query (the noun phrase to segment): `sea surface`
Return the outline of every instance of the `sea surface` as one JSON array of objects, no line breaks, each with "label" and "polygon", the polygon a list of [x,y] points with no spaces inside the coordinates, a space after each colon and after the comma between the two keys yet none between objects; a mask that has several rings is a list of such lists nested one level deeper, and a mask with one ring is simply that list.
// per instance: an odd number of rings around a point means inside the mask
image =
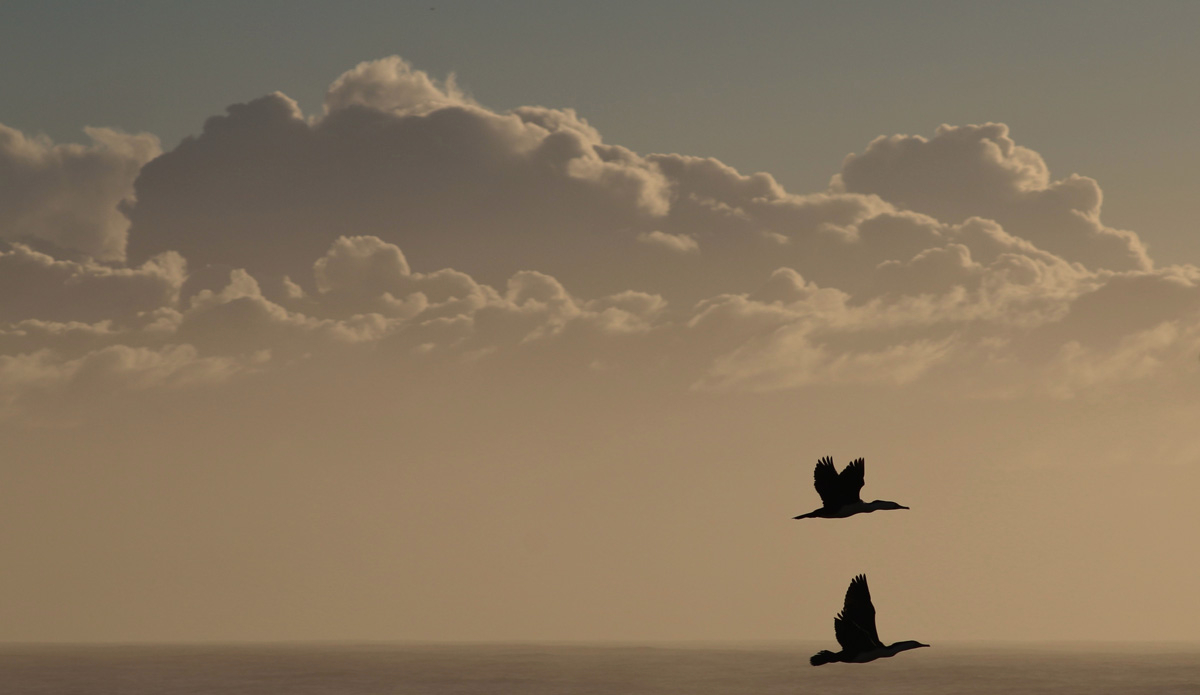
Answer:
[{"label": "sea surface", "polygon": [[903,653],[893,658],[860,665],[832,664],[815,668],[808,665],[807,657],[826,645],[708,646],[404,645],[202,646],[46,646],[0,645],[0,692],[4,695],[267,695],[357,695],[364,694],[439,695],[632,695],[877,694],[882,695],[995,694],[1034,695],[1042,693],[1092,695],[1139,693],[1163,695],[1200,694],[1200,646],[940,646]]}]

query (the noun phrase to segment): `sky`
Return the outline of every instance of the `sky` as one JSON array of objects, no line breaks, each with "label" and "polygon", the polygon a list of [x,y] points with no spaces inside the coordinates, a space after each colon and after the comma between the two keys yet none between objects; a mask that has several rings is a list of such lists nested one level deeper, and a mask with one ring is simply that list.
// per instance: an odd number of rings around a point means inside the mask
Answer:
[{"label": "sky", "polygon": [[[1200,248],[1196,186],[1196,5],[888,3],[288,3],[6,3],[0,27],[0,474],[0,641],[521,640],[827,640],[850,577],[869,575],[882,639],[1198,641],[1194,539],[1200,471]],[[865,497],[911,506],[842,520],[791,520],[818,506],[811,466],[825,456],[867,459]]]}]

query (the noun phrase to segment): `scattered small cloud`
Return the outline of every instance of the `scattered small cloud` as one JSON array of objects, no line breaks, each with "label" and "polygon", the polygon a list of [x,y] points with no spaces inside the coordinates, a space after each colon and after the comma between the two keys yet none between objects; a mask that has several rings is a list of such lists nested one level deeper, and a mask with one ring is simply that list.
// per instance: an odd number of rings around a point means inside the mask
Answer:
[{"label": "scattered small cloud", "polygon": [[690,236],[683,234],[669,234],[655,230],[647,233],[643,232],[636,237],[639,242],[659,247],[677,253],[685,254],[699,252],[699,246],[696,240]]}]

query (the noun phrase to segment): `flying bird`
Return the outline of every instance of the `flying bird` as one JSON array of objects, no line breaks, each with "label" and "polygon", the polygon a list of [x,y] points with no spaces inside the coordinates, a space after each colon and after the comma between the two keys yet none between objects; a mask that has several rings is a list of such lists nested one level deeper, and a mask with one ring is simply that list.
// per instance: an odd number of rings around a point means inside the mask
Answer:
[{"label": "flying bird", "polygon": [[891,656],[905,650],[931,646],[914,640],[898,642],[885,646],[878,637],[875,622],[875,613],[865,575],[858,575],[851,582],[847,590],[843,608],[834,621],[835,637],[841,648],[840,652],[821,651],[810,658],[810,665],[817,666],[834,662],[863,663]]},{"label": "flying bird", "polygon": [[858,458],[846,466],[839,475],[834,465],[832,458],[827,456],[819,460],[814,471],[814,485],[822,501],[822,507],[809,513],[794,517],[794,519],[815,518],[843,518],[860,513],[867,513],[880,510],[909,509],[897,503],[883,500],[875,500],[866,504],[860,497],[860,491],[864,484],[865,462],[863,458]]}]

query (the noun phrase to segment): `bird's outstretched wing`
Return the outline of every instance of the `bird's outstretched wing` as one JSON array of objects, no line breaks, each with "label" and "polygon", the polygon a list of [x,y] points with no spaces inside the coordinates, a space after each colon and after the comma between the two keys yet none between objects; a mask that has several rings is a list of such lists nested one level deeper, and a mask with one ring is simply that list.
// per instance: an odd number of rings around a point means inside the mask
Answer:
[{"label": "bird's outstretched wing", "polygon": [[860,492],[864,484],[865,474],[865,462],[864,458],[858,458],[846,466],[838,476],[838,485],[845,500],[845,504],[861,501]]},{"label": "bird's outstretched wing", "polygon": [[872,603],[865,575],[858,575],[852,581],[847,590],[843,609],[834,620],[835,636],[844,651],[854,654],[869,651],[883,646],[877,634],[875,622],[875,610]]},{"label": "bird's outstretched wing", "polygon": [[814,470],[814,485],[822,501],[823,506],[831,508],[841,506],[842,502],[841,483],[840,478],[831,457],[826,456],[819,460]]}]

